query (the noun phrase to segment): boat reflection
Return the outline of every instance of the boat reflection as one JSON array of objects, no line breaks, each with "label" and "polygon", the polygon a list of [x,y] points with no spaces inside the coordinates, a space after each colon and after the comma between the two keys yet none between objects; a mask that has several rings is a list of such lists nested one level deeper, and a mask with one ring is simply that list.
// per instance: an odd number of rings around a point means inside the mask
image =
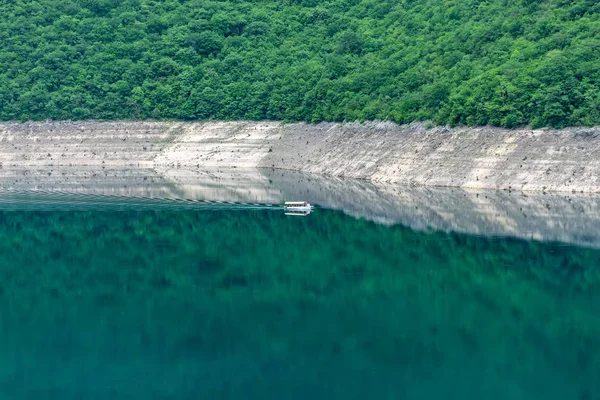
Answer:
[{"label": "boat reflection", "polygon": [[308,210],[304,210],[306,211],[289,211],[285,212],[285,215],[290,216],[306,216],[310,214],[312,212]]}]

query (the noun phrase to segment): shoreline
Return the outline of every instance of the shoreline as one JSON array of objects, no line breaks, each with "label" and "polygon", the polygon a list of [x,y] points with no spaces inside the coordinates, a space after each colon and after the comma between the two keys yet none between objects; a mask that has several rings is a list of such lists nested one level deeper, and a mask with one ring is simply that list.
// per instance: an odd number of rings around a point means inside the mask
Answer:
[{"label": "shoreline", "polygon": [[428,127],[423,123],[400,125],[386,122],[305,124],[301,123],[283,124],[277,121],[140,122],[136,121],[108,122],[85,121],[81,122],[0,123],[0,161],[3,168],[51,168],[85,166],[154,168],[158,171],[175,168],[262,168],[294,171],[328,177],[342,177],[403,186],[445,187],[533,192],[600,193],[600,127],[538,130],[525,129],[511,130],[489,127],[466,128]]}]

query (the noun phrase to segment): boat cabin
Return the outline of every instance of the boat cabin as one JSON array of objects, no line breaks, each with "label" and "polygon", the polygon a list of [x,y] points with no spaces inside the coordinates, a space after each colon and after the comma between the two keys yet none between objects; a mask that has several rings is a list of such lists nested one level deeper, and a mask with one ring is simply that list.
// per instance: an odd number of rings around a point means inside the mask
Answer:
[{"label": "boat cabin", "polygon": [[285,202],[284,206],[287,208],[294,208],[307,207],[311,207],[309,203],[304,201],[300,201],[302,202]]}]

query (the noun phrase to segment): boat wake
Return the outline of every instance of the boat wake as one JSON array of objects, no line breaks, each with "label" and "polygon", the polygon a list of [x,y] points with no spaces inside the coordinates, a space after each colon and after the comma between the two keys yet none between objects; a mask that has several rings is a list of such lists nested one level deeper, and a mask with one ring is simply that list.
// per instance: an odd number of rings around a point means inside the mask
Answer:
[{"label": "boat wake", "polygon": [[77,211],[82,210],[99,211],[104,210],[108,211],[121,210],[170,210],[193,209],[206,211],[245,210],[273,210],[282,211],[284,206],[273,204],[267,204],[240,202],[208,200],[196,200],[177,198],[163,198],[101,194],[94,194],[53,191],[27,190],[0,190],[0,211]]}]

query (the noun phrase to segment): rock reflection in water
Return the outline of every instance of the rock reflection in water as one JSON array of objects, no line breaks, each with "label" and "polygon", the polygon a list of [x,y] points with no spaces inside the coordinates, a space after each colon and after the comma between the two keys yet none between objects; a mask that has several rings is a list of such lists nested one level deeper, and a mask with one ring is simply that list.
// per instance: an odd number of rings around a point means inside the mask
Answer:
[{"label": "rock reflection in water", "polygon": [[439,230],[447,232],[458,232],[486,236],[511,237],[578,244],[587,246],[600,247],[600,196],[591,195],[531,193],[521,193],[505,191],[478,191],[454,188],[407,187],[356,180],[317,176],[281,170],[260,170],[281,193],[282,197],[290,198],[303,197],[326,208],[341,210],[350,215],[389,225],[400,224],[419,230]]}]

